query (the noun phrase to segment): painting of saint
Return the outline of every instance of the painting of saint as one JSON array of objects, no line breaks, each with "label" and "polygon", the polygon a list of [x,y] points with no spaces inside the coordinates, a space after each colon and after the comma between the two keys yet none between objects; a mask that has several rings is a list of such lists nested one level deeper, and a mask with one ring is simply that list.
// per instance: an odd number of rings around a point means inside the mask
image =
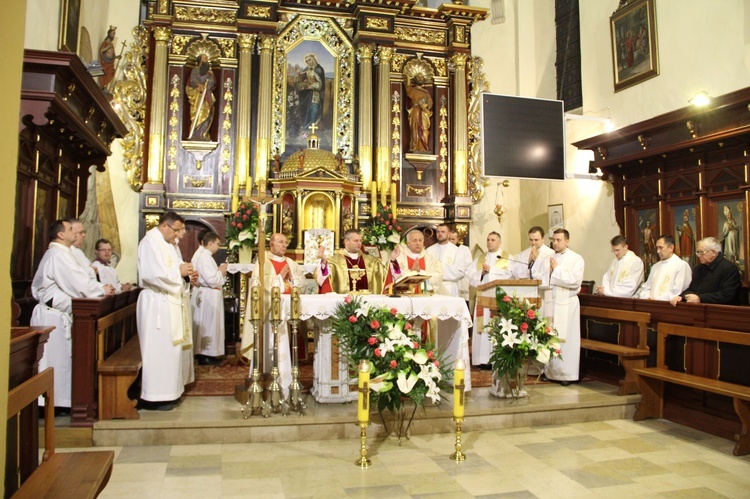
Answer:
[{"label": "painting of saint", "polygon": [[718,221],[719,232],[718,237],[721,241],[724,257],[744,270],[744,248],[741,235],[744,225],[743,215],[744,211],[744,202],[741,200],[731,200],[717,203]]},{"label": "painting of saint", "polygon": [[675,253],[692,267],[696,264],[695,249],[696,236],[695,231],[696,209],[696,205],[685,205],[674,207],[675,246]]},{"label": "painting of saint", "polygon": [[639,239],[639,254],[644,263],[644,269],[647,274],[650,270],[650,267],[659,260],[656,251],[656,239],[658,238],[657,229],[657,217],[655,208],[648,209],[638,210],[638,228],[640,236]]}]

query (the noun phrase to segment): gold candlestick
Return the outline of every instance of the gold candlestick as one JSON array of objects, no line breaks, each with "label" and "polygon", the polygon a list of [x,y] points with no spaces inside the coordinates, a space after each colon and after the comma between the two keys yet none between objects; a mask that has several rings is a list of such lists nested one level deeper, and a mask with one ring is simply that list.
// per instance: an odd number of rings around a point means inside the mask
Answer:
[{"label": "gold candlestick", "polygon": [[367,458],[367,447],[366,442],[367,436],[366,429],[369,424],[367,421],[362,423],[357,423],[360,428],[360,437],[361,441],[360,450],[360,457],[355,461],[355,465],[359,466],[361,468],[368,468],[371,464],[371,460]]},{"label": "gold candlestick", "polygon": [[456,424],[455,439],[455,452],[450,455],[450,459],[457,462],[461,462],[466,460],[466,455],[461,452],[462,446],[461,439],[461,435],[462,431],[461,428],[462,418],[453,418]]}]

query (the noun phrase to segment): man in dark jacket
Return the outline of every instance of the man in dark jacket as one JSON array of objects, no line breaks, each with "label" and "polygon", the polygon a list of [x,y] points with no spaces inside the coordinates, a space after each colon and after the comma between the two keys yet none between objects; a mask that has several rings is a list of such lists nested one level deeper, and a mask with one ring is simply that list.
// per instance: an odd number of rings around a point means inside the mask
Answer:
[{"label": "man in dark jacket", "polygon": [[696,254],[700,263],[693,270],[693,275],[691,284],[682,294],[671,299],[670,304],[675,305],[680,301],[695,303],[708,303],[736,305],[740,305],[740,296],[741,282],[738,267],[723,257],[720,243],[716,238],[708,237],[698,241]]}]

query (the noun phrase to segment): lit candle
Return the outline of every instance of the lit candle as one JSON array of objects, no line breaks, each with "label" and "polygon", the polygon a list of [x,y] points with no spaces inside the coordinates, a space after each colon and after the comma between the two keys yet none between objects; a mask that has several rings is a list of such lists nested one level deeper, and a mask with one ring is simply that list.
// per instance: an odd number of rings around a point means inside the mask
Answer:
[{"label": "lit candle", "polygon": [[369,422],[369,391],[370,369],[370,362],[367,360],[362,360],[359,365],[358,382],[358,396],[357,415],[358,423],[363,424]]},{"label": "lit candle", "polygon": [[373,179],[373,181],[371,181],[371,214],[372,218],[374,218],[377,212],[377,200],[376,183]]},{"label": "lit candle", "polygon": [[271,316],[272,320],[281,320],[280,288],[277,285],[272,288],[271,299]]},{"label": "lit candle", "polygon": [[256,285],[251,288],[250,311],[250,316],[251,320],[260,320],[260,287]]},{"label": "lit candle", "polygon": [[298,320],[300,317],[300,291],[298,286],[293,286],[291,292],[291,320]]},{"label": "lit candle", "polygon": [[397,214],[397,187],[396,183],[392,183],[391,186],[391,207],[393,215],[393,220],[395,221]]},{"label": "lit candle", "polygon": [[456,363],[454,373],[454,402],[453,411],[454,419],[464,419],[464,390],[465,386],[464,382],[465,378],[465,365],[463,360],[459,359]]}]

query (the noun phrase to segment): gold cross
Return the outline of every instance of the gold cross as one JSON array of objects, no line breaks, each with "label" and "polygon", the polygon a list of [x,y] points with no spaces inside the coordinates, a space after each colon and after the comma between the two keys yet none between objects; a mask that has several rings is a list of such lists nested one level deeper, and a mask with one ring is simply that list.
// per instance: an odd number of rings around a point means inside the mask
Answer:
[{"label": "gold cross", "polygon": [[308,127],[312,132],[314,135],[316,130],[318,128],[320,128],[314,123],[313,123]]},{"label": "gold cross", "polygon": [[363,403],[362,409],[365,410],[369,410],[368,408],[369,392],[369,385],[366,381],[361,388],[358,388],[358,392],[362,393],[363,395],[362,403]]},{"label": "gold cross", "polygon": [[465,384],[463,380],[462,380],[460,385],[454,385],[454,388],[460,390],[460,405],[464,405]]}]

